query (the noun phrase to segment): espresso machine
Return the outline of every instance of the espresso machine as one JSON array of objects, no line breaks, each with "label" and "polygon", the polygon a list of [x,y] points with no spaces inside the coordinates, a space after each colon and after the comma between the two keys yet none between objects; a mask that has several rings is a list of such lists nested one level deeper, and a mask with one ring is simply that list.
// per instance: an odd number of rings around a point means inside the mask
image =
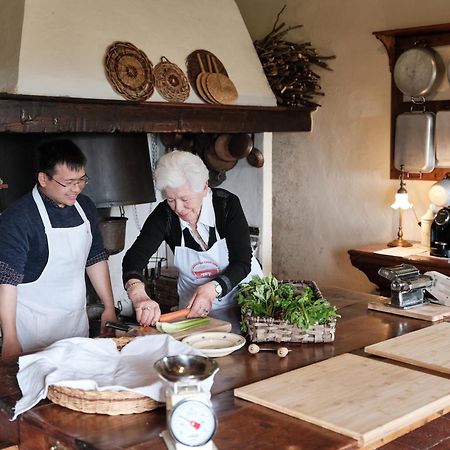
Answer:
[{"label": "espresso machine", "polygon": [[450,207],[444,207],[438,211],[431,225],[430,236],[430,255],[435,256],[449,258],[450,256]]}]

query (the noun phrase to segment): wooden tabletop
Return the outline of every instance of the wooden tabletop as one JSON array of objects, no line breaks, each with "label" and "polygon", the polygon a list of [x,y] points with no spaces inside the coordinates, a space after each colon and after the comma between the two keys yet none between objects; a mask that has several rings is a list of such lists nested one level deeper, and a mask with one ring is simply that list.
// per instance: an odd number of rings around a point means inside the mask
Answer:
[{"label": "wooden tabletop", "polygon": [[[232,389],[347,352],[361,353],[364,347],[405,333],[429,326],[429,322],[367,310],[367,303],[378,297],[336,288],[322,289],[324,296],[337,306],[342,317],[338,322],[335,342],[327,344],[287,344],[292,350],[286,358],[280,359],[272,352],[263,352],[250,356],[245,347],[228,356],[216,359],[220,369],[215,378],[213,389],[213,406],[219,421],[218,431],[213,440],[219,449],[292,449],[337,450],[358,448],[356,442],[352,439],[311,424],[234,397]],[[120,416],[111,416],[84,414],[61,407],[44,400],[13,423],[8,420],[15,403],[21,395],[16,381],[17,358],[2,358],[0,364],[0,443],[20,443],[20,450],[57,448],[124,449],[166,449],[159,434],[165,427],[165,409],[161,408],[145,413]],[[412,436],[411,440],[418,447],[397,446],[398,439],[384,449],[426,449],[419,446],[421,430],[426,426],[409,433],[401,439]],[[236,310],[224,311],[218,318],[232,319],[237,327],[238,314]],[[443,428],[450,423],[450,417],[444,416],[427,425],[443,423]],[[434,438],[442,438],[438,432]],[[450,437],[450,426],[447,433]]]}]

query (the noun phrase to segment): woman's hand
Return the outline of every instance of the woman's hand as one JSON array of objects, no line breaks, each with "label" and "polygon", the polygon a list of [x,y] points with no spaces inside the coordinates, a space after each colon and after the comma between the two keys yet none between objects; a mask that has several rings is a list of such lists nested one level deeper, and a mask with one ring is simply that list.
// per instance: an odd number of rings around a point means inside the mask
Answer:
[{"label": "woman's hand", "polygon": [[130,281],[127,289],[127,293],[134,306],[136,313],[136,319],[141,326],[155,326],[160,317],[161,313],[158,303],[151,299],[147,294],[145,290],[145,286],[143,282],[132,282]]},{"label": "woman's hand", "polygon": [[186,318],[202,317],[206,317],[211,310],[213,301],[216,297],[216,292],[214,283],[210,282],[205,284],[198,287],[194,294],[189,303],[188,308],[190,308],[190,312]]}]

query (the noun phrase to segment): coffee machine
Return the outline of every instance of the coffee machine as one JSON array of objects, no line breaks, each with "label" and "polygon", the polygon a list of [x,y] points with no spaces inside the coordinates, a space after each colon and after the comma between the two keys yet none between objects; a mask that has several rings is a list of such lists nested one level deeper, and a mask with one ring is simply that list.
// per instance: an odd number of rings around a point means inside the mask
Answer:
[{"label": "coffee machine", "polygon": [[430,236],[430,255],[449,258],[450,256],[450,207],[444,207],[438,211],[431,225]]}]

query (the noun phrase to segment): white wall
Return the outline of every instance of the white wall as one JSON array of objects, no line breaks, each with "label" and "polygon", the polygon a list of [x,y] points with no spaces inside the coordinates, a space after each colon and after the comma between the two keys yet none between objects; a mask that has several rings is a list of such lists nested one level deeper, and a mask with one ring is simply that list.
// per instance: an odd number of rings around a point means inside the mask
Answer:
[{"label": "white wall", "polygon": [[[24,7],[23,24],[20,13],[0,15],[0,29],[23,29],[18,66],[8,69],[18,72],[17,88],[13,89],[7,79],[0,77],[0,91],[16,91],[20,94],[27,94],[109,99],[124,99],[112,89],[106,78],[103,63],[106,50],[114,41],[128,41],[144,51],[155,66],[163,55],[185,71],[185,59],[193,50],[205,48],[214,53],[222,62],[240,94],[236,104],[265,105],[275,105],[275,100],[263,72],[249,35],[235,2],[231,0],[119,0],[1,0],[17,10]],[[202,102],[192,90],[187,102],[193,103]],[[164,101],[155,90],[149,101]],[[0,57],[5,56],[5,50],[0,50]]]},{"label": "white wall", "polygon": [[[323,55],[335,54],[338,58],[330,63],[334,72],[319,70],[325,98],[319,100],[323,106],[313,115],[314,123],[312,133],[274,133],[273,145],[273,273],[282,278],[298,278],[313,279],[323,285],[335,285],[370,292],[374,287],[361,272],[351,266],[346,250],[365,244],[388,242],[397,236],[398,214],[389,207],[398,187],[398,181],[389,179],[390,129],[390,76],[387,54],[382,44],[371,33],[375,31],[421,26],[450,22],[450,8],[447,0],[429,0],[425,2],[409,0],[249,0],[236,0],[253,39],[262,38],[271,30],[276,16],[285,3],[287,8],[280,21],[290,25],[303,24],[303,27],[288,34],[287,39],[294,41],[309,41]],[[428,191],[433,182],[407,181],[406,186],[419,218],[428,208]],[[413,212],[409,209],[404,216],[404,238],[420,240],[420,230],[414,218]]]}]

